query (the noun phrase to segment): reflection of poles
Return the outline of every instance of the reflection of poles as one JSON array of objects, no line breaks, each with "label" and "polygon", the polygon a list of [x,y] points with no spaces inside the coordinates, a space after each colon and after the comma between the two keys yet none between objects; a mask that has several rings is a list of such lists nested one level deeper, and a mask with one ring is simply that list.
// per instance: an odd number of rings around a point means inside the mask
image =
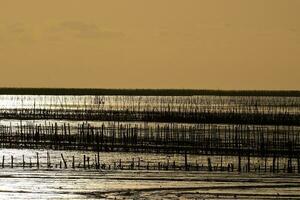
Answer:
[{"label": "reflection of poles", "polygon": [[20,113],[21,117],[21,131],[22,129],[22,123],[23,111],[24,111],[23,108],[24,110],[23,103],[23,97],[21,100],[21,115]]},{"label": "reflection of poles", "polygon": [[[22,137],[23,137],[23,132],[22,119],[20,121],[20,132]],[[22,138],[22,139],[23,139],[24,138]]]},{"label": "reflection of poles", "polygon": [[51,163],[50,156],[49,152],[47,152],[47,167],[50,168],[51,167]]},{"label": "reflection of poles", "polygon": [[276,163],[275,165],[276,161],[276,157],[275,152],[273,156],[272,168],[272,172],[275,173],[276,169]]},{"label": "reflection of poles", "polygon": [[[289,141],[288,144],[288,149],[289,153],[288,160],[288,173],[292,173],[293,172],[292,159],[292,153],[293,153],[292,149],[292,145],[293,145],[291,141]],[[289,134],[288,135],[289,137]]]},{"label": "reflection of poles", "polygon": [[96,137],[97,141],[97,162],[96,166],[98,166],[95,168],[100,169],[100,156],[99,141],[100,138],[99,137],[99,132],[97,129],[97,136],[96,134],[97,139]]},{"label": "reflection of poles", "polygon": [[239,150],[238,161],[238,172],[241,172],[241,157],[240,152]]},{"label": "reflection of poles", "polygon": [[298,169],[298,173],[300,173],[300,158],[298,154],[297,161]]},{"label": "reflection of poles", "polygon": [[222,172],[223,170],[223,156],[221,154],[221,165],[220,168]]},{"label": "reflection of poles", "polygon": [[36,115],[35,117],[36,111],[36,107],[35,109],[36,105],[35,98],[34,100],[34,108],[33,113],[34,111],[33,115],[33,119],[34,119],[33,123],[35,123],[35,121]]},{"label": "reflection of poles", "polygon": [[98,147],[97,158],[97,169],[100,169],[100,156],[99,149]]},{"label": "reflection of poles", "polygon": [[187,155],[187,151],[185,151],[185,170],[188,171],[188,166]]},{"label": "reflection of poles", "polygon": [[250,158],[250,154],[249,152],[248,157],[247,168],[247,172],[250,172],[250,166],[251,168],[250,161],[251,163]]},{"label": "reflection of poles", "polygon": [[24,169],[25,167],[25,160],[24,155],[22,155],[23,167]]},{"label": "reflection of poles", "polygon": [[83,159],[84,169],[86,169],[86,155],[83,155]]}]

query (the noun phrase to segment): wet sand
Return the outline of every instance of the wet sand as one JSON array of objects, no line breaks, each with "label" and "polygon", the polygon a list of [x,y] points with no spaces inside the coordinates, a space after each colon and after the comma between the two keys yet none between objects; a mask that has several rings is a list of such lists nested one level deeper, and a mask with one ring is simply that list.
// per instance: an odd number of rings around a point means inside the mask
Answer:
[{"label": "wet sand", "polygon": [[268,199],[273,198],[300,199],[300,175],[295,175],[247,174],[230,173],[222,172],[217,173],[197,172],[174,172],[170,171],[166,172],[148,171],[97,171],[64,169],[60,170],[34,170],[12,169],[6,168],[0,170],[0,198],[3,199],[214,199],[218,198],[227,199]]}]

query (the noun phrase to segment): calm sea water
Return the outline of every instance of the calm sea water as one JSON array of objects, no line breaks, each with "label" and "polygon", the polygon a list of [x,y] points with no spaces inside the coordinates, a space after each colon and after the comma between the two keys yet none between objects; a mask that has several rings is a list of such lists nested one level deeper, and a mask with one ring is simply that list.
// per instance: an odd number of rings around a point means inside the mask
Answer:
[{"label": "calm sea water", "polygon": [[[83,155],[91,157],[91,164],[96,152],[68,151],[17,149],[0,149],[0,161],[4,156],[6,165],[4,169],[0,168],[0,199],[116,199],[161,199],[162,197],[170,199],[218,198],[233,199],[247,198],[251,199],[286,198],[300,198],[300,179],[299,175],[263,174],[249,173],[245,174],[218,172],[209,173],[205,172],[196,172],[174,171],[164,172],[131,170],[133,171],[105,170],[61,169],[54,167],[50,170],[46,168],[47,152],[50,153],[53,166],[58,165],[61,161],[62,153],[70,166],[74,155],[76,165],[82,164]],[[161,111],[206,111],[225,112],[239,110],[243,112],[283,113],[300,114],[300,97],[235,97],[203,96],[181,97],[139,96],[60,96],[0,95],[0,109],[61,109],[100,110]],[[158,162],[166,164],[167,160],[183,165],[185,161],[184,155],[172,154],[154,154],[107,152],[101,152],[100,157],[102,163],[111,164],[120,160],[126,164],[140,159],[143,166],[148,162],[154,165]],[[41,166],[39,170],[34,167],[30,169],[22,169],[22,167],[10,168],[9,164],[13,155],[15,164],[21,166],[23,154],[27,164],[31,158],[33,163],[36,158],[36,152],[39,153]],[[23,120],[22,125],[49,124],[58,123],[59,126],[65,123],[75,127],[83,121],[68,121],[40,120]],[[214,166],[220,166],[221,162],[225,165],[229,163],[237,164],[237,159],[232,157],[209,156]],[[207,165],[207,156],[188,155],[188,162],[192,164]],[[20,120],[11,120],[1,119],[0,125],[12,126],[12,130],[20,124]],[[136,126],[154,126],[158,123],[128,122],[121,123]],[[251,161],[251,166],[259,165],[265,161],[254,157]],[[94,122],[89,122],[94,126],[99,126],[103,123],[113,126],[114,122]],[[180,126],[196,126],[193,124],[176,124]],[[272,131],[272,127],[264,126],[262,128]],[[268,159],[266,163],[270,167],[272,160]],[[226,125],[219,124],[214,126],[221,128]],[[242,164],[247,163],[246,158],[242,158]],[[164,123],[158,124],[163,127]]]},{"label": "calm sea water", "polygon": [[23,108],[30,109],[36,108],[37,109],[43,108],[44,109],[93,109],[116,110],[148,111],[157,110],[162,110],[179,111],[185,110],[189,111],[202,110],[210,110],[220,112],[233,111],[240,110],[244,112],[263,112],[300,113],[300,97],[243,97],[209,96],[189,96],[185,97],[179,96],[101,96],[51,96],[17,95],[0,95],[0,109],[19,109]]}]

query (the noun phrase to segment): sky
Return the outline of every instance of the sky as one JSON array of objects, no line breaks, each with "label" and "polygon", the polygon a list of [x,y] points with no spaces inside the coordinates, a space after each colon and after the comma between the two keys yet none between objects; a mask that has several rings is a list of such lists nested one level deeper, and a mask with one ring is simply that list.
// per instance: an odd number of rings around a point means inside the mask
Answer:
[{"label": "sky", "polygon": [[42,0],[0,0],[0,87],[53,87],[76,88],[155,88],[232,89],[236,90],[251,89],[300,90],[300,0],[294,0]]}]

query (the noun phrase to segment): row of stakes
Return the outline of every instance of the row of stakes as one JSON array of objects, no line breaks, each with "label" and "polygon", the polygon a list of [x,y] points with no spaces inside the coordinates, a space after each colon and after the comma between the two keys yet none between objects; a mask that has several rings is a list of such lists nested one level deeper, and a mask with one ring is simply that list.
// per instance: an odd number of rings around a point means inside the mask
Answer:
[{"label": "row of stakes", "polygon": [[[213,166],[211,159],[207,157],[207,166],[201,165],[196,161],[195,165],[190,165],[187,161],[187,157],[185,156],[185,165],[176,165],[176,161],[170,162],[168,159],[166,163],[157,162],[157,163],[151,166],[149,161],[146,165],[141,165],[141,160],[139,157],[136,162],[133,157],[129,165],[124,164],[120,158],[118,162],[114,162],[113,165],[100,164],[100,158],[99,154],[95,155],[94,162],[91,163],[91,158],[83,154],[83,165],[79,162],[77,166],[75,166],[75,156],[72,157],[71,169],[79,168],[88,169],[118,170],[116,169],[125,170],[138,170],[142,169],[151,170],[174,170],[197,171],[225,171],[232,172],[236,171],[241,172],[251,172],[249,163],[243,166],[239,163],[236,169],[233,163],[229,163],[224,167],[221,160],[221,165],[217,165]],[[22,163],[18,165],[14,163],[14,158],[11,154],[10,165],[5,165],[5,156],[3,155],[1,164],[2,168],[8,167],[12,168],[17,167],[21,167],[25,168],[27,167],[32,168],[35,166],[38,170],[41,166],[40,159],[38,151],[36,152],[36,161],[34,164],[30,156],[29,160],[29,164],[25,162],[25,157],[26,156],[22,155]],[[300,169],[298,165],[298,170],[296,170],[296,166],[292,166],[291,169],[286,165],[280,170],[277,163],[277,168],[271,165],[268,167],[266,161],[263,166],[259,165],[253,169],[256,172],[268,172],[268,168],[270,172],[296,172],[300,173]],[[61,168],[67,169],[68,165],[66,160],[63,154],[61,152],[61,161],[57,164],[52,165],[49,153],[47,151],[47,168]]]}]

